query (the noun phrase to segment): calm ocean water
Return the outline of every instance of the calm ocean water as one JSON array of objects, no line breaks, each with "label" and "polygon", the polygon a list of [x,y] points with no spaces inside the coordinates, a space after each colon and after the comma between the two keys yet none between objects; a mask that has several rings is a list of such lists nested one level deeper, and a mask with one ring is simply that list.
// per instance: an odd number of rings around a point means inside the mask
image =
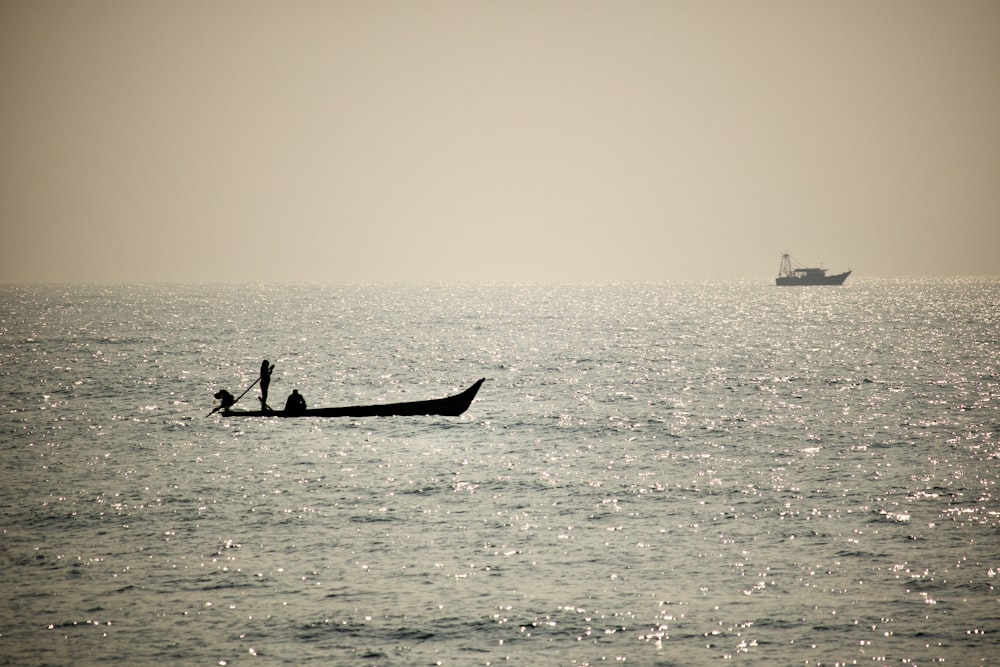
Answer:
[{"label": "calm ocean water", "polygon": [[[0,286],[0,379],[5,399],[0,436],[0,665],[192,664],[457,665],[707,665],[1000,664],[1000,280],[852,280],[842,288],[781,288],[758,283],[556,286]],[[471,410],[461,417],[286,420],[208,418],[216,389],[243,392],[266,357],[276,364],[269,403],[279,406],[294,387],[314,406],[439,397],[488,378]],[[256,405],[256,389],[240,405]]]}]

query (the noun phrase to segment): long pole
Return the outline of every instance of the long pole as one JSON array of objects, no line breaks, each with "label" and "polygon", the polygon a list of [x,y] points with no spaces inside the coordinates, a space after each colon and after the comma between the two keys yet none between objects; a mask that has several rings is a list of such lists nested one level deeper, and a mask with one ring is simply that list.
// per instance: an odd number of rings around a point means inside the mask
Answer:
[{"label": "long pole", "polygon": [[[240,396],[236,398],[230,406],[233,405],[246,395],[259,381],[261,377],[258,377]],[[222,408],[224,406],[218,406],[210,412],[207,416],[210,416]]]}]

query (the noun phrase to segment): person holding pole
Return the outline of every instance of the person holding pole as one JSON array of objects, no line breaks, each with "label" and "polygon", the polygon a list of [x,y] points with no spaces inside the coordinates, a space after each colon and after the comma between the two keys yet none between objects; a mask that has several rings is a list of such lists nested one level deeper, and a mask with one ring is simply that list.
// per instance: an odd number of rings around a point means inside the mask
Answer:
[{"label": "person holding pole", "polygon": [[275,365],[269,363],[266,358],[262,363],[260,373],[260,379],[261,397],[260,399],[262,411],[273,411],[267,404],[267,399],[271,375]]}]

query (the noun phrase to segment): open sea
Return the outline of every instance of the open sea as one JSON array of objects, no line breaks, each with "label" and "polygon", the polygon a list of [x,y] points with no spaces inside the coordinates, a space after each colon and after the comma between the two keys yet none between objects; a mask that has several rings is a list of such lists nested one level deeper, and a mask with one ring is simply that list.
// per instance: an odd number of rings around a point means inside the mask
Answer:
[{"label": "open sea", "polygon": [[[845,287],[780,288],[764,282],[564,285],[422,285],[0,286],[0,596],[0,665],[296,665],[401,666],[532,665],[1000,665],[1000,278],[885,280],[851,278]],[[233,419],[210,413],[221,387],[237,396],[255,380],[263,358],[276,364],[268,403],[277,408],[294,388],[314,407],[434,398],[458,392],[482,376],[487,382],[464,416],[343,419]],[[259,406],[255,386],[237,407]]]}]

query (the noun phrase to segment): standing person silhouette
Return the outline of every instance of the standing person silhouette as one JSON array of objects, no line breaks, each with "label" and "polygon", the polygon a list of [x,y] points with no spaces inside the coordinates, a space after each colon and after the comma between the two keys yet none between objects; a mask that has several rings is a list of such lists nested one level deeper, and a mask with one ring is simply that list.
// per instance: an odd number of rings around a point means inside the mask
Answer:
[{"label": "standing person silhouette", "polygon": [[267,399],[271,375],[275,365],[269,363],[266,358],[262,363],[260,372],[261,404],[262,411],[274,411],[267,404]]}]

